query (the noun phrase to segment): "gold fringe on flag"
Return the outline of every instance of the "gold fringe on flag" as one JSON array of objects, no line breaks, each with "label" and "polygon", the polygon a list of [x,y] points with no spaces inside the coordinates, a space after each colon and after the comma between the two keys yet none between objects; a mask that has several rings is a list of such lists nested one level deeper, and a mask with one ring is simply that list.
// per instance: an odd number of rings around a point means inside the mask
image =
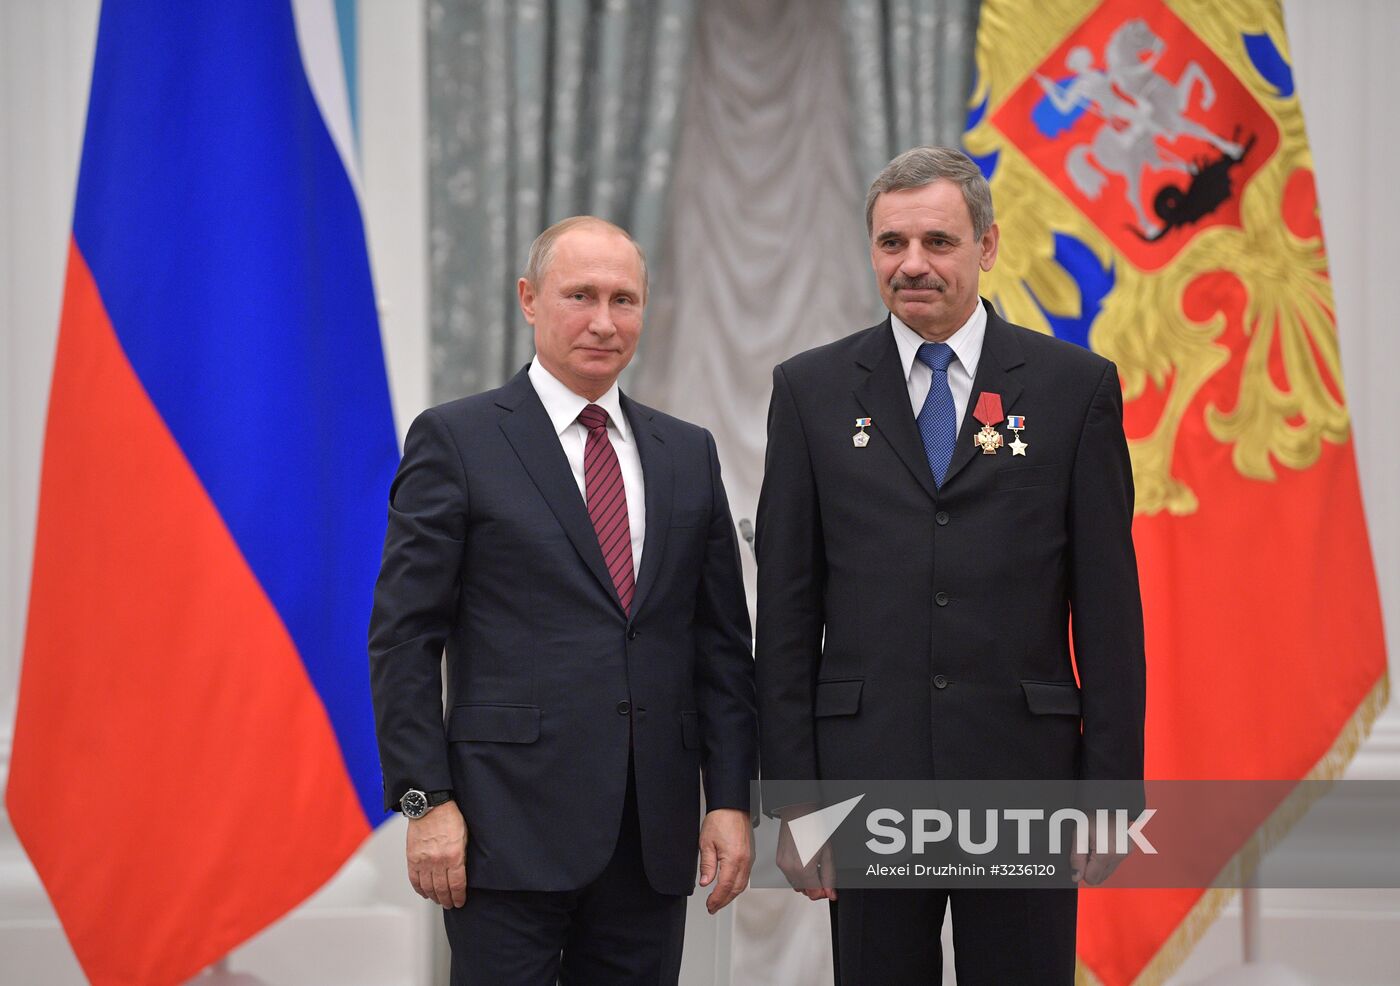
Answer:
[{"label": "gold fringe on flag", "polygon": [[[1237,888],[1246,884],[1264,856],[1284,839],[1294,826],[1326,791],[1322,787],[1300,784],[1222,869],[1218,879],[1231,886],[1208,888],[1135,980],[1132,986],[1160,986],[1176,972],[1237,892]],[[1371,732],[1376,720],[1390,702],[1389,674],[1383,674],[1340,732],[1333,744],[1302,781],[1334,781],[1339,779]],[[1076,967],[1076,986],[1104,986],[1097,976],[1081,962]]]}]

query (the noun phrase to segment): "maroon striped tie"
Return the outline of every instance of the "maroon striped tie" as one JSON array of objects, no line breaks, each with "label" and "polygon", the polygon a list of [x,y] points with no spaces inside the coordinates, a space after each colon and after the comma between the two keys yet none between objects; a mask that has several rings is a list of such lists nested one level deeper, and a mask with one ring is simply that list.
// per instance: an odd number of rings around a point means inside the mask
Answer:
[{"label": "maroon striped tie", "polygon": [[585,487],[587,507],[598,538],[602,553],[623,609],[629,614],[635,590],[631,536],[625,489],[617,456],[607,434],[608,413],[596,404],[589,404],[580,412],[578,419],[588,430],[584,456]]}]

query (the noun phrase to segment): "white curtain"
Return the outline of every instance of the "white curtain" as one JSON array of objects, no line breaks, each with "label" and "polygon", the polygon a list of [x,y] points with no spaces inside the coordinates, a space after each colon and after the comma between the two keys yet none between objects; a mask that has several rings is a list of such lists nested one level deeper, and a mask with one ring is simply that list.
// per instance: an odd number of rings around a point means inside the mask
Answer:
[{"label": "white curtain", "polygon": [[671,220],[647,324],[642,361],[631,389],[639,399],[710,428],[716,437],[735,519],[753,516],[762,474],[766,414],[773,365],[797,352],[871,324],[881,311],[870,271],[863,224],[864,186],[853,167],[840,6],[837,0],[716,0],[700,5],[672,195]]},{"label": "white curtain", "polygon": [[[871,275],[863,223],[864,184],[854,166],[839,0],[710,0],[699,7],[673,191],[671,221],[633,391],[640,399],[714,431],[734,518],[753,518],[762,475],[767,405],[773,366],[792,354],[871,324],[881,311]],[[733,986],[779,983],[819,984],[832,981],[826,908],[788,890],[750,890],[734,905],[731,968]],[[754,601],[753,560],[744,552],[750,604]]]},{"label": "white curtain", "polygon": [[934,143],[952,144],[958,140],[967,114],[967,101],[975,69],[973,57],[979,0],[843,0],[853,118],[853,140],[858,171],[865,181],[871,181],[892,157],[913,146]]},{"label": "white curtain", "polygon": [[687,0],[429,0],[427,14],[430,250],[433,330],[432,376],[434,400],[444,401],[499,385],[530,359],[534,339],[519,314],[515,285],[532,241],[543,228],[572,214],[595,214],[625,226],[651,254],[661,226],[672,165],[680,99],[695,3]]}]

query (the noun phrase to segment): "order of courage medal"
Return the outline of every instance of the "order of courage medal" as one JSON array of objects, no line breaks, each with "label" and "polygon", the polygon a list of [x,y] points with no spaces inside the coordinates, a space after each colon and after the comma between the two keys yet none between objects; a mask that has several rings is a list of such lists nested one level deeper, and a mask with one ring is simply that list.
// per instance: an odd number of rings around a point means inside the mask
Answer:
[{"label": "order of courage medal", "polygon": [[1004,437],[994,426],[1002,421],[1004,416],[1000,394],[985,391],[980,394],[974,413],[975,419],[984,425],[974,437],[974,442],[983,454],[991,455],[1004,445]]}]

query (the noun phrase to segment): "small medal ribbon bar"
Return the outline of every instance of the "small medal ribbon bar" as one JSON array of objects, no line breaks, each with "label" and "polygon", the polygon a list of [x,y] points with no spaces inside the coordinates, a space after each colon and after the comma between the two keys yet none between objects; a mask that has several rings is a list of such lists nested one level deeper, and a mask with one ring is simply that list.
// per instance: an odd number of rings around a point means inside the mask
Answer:
[{"label": "small medal ribbon bar", "polygon": [[1010,430],[1017,431],[1021,430],[1025,428],[1025,417],[1020,415],[1007,415],[1007,426]]},{"label": "small medal ribbon bar", "polygon": [[868,417],[864,417],[855,419],[855,426],[859,428],[870,427],[872,419]]}]

